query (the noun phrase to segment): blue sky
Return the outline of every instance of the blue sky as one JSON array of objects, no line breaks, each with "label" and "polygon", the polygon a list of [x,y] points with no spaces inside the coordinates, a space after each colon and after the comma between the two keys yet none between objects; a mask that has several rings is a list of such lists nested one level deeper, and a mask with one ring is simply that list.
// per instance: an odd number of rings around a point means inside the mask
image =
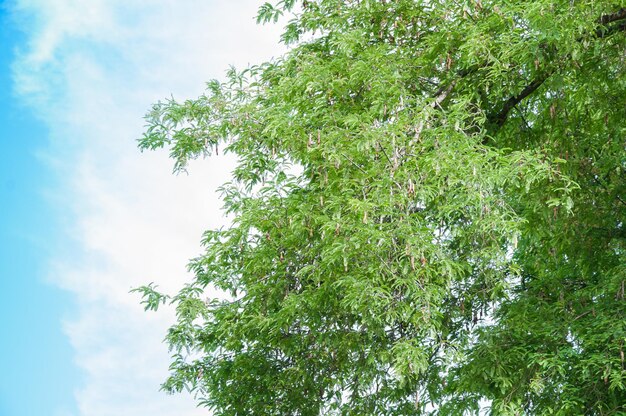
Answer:
[{"label": "blue sky", "polygon": [[172,96],[183,99],[201,94],[206,80],[222,77],[229,64],[241,67],[271,58],[282,50],[277,44],[280,28],[255,26],[254,21],[258,0],[41,0],[12,0],[1,3],[0,90],[2,146],[0,169],[0,288],[5,298],[0,303],[3,342],[0,346],[0,416],[33,416],[203,415],[189,396],[165,396],[158,387],[165,378],[169,362],[166,348],[161,342],[174,314],[169,309],[157,314],[144,314],[136,296],[128,293],[131,288],[153,281],[171,293],[187,281],[186,260],[197,255],[202,230],[225,225],[214,189],[227,180],[232,161],[222,158],[193,163],[189,175],[172,176],[166,152],[140,154],[135,145],[143,130],[143,116],[153,101]]},{"label": "blue sky", "polygon": [[80,384],[80,372],[73,362],[71,347],[59,324],[63,316],[72,313],[72,297],[46,280],[46,263],[51,253],[50,247],[60,240],[58,217],[45,194],[54,186],[54,172],[38,156],[46,147],[47,129],[31,110],[14,98],[11,68],[15,50],[24,38],[4,8],[0,18],[0,124],[3,150],[0,154],[0,263],[0,293],[4,294],[0,307],[4,340],[0,345],[3,374],[0,378],[0,415],[18,416],[43,415],[55,410],[76,413],[72,391]]}]

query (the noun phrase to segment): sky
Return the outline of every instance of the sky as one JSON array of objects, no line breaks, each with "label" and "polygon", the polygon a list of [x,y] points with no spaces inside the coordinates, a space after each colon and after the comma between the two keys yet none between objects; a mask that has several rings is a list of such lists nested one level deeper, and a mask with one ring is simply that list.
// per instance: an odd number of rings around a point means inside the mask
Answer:
[{"label": "sky", "polygon": [[185,270],[186,261],[200,253],[199,240],[204,229],[218,227],[225,223],[215,189],[227,180],[232,161],[223,157],[192,163],[188,175],[174,175],[166,152],[140,153],[135,143],[144,130],[143,116],[153,102],[173,96],[179,100],[200,95],[207,80],[223,78],[229,64],[241,68],[280,55],[285,49],[278,44],[280,26],[257,26],[254,22],[258,0],[10,0],[0,3],[0,123],[2,147],[0,169],[0,309],[3,341],[0,345],[0,416],[206,415],[187,394],[168,396],[158,390],[167,375],[168,353],[162,340],[173,319],[173,312],[146,313],[130,289],[153,281],[170,294],[190,279]]}]

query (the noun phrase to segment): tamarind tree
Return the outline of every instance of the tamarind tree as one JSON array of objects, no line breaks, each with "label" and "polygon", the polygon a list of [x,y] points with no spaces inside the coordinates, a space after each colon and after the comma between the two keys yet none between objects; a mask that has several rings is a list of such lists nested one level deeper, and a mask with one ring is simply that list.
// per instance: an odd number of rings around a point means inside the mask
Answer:
[{"label": "tamarind tree", "polygon": [[[178,171],[191,159],[213,155],[220,148],[238,158],[231,181],[221,188],[224,209],[233,219],[229,227],[204,233],[204,252],[188,264],[195,278],[175,296],[162,295],[151,285],[140,288],[147,310],[169,301],[177,308],[177,321],[165,336],[172,352],[171,375],[162,387],[170,393],[188,389],[215,415],[475,415],[484,408],[497,415],[626,415],[626,377],[624,352],[626,337],[626,1],[594,0],[284,0],[260,6],[258,20],[264,23],[287,18],[282,40],[290,49],[280,58],[241,70],[230,69],[224,81],[211,81],[204,96],[184,102],[164,101],[153,106],[140,149],[168,148]],[[210,289],[223,295],[206,299]]]}]

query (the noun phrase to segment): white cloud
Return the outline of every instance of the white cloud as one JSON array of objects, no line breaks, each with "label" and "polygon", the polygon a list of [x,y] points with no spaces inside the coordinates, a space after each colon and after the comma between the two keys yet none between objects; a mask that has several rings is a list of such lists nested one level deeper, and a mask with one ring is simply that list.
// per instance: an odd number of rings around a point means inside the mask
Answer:
[{"label": "white cloud", "polygon": [[129,288],[152,281],[171,292],[182,285],[188,277],[184,272],[187,260],[198,253],[201,231],[223,223],[214,189],[227,179],[230,162],[222,157],[191,165],[190,175],[171,176],[172,163],[164,153],[139,153],[135,145],[143,130],[143,116],[153,101],[170,96],[191,97],[201,93],[205,82],[212,78],[221,78],[229,63],[240,67],[267,59],[283,50],[277,45],[279,28],[255,26],[253,19],[259,2],[255,0],[226,1],[222,0],[18,0],[14,6],[29,38],[14,67],[16,89],[50,127],[51,137],[45,156],[60,174],[61,186],[51,194],[65,215],[71,242],[57,250],[51,280],[76,295],[79,309],[64,325],[75,351],[77,363],[85,372],[85,383],[75,395],[82,416],[205,414],[189,396],[167,396],[157,390],[167,374],[168,356],[162,340],[172,314],[145,314],[135,295],[128,295]]}]

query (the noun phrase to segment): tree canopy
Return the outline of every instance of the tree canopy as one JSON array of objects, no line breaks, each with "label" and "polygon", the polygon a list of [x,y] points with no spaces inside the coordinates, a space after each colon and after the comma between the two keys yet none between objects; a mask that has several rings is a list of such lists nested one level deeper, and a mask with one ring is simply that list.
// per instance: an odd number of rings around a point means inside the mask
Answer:
[{"label": "tree canopy", "polygon": [[[624,352],[626,337],[626,1],[592,0],[284,0],[260,6],[259,22],[289,19],[281,39],[290,47],[282,57],[241,70],[231,69],[224,81],[210,81],[206,93],[195,100],[159,102],[150,110],[141,149],[168,148],[178,171],[191,159],[211,155],[222,149],[238,158],[231,181],[221,188],[225,212],[232,217],[232,226],[204,233],[204,252],[188,264],[195,279],[172,298],[150,286],[141,288],[147,310],[169,300],[176,306],[177,320],[165,337],[172,351],[171,375],[162,387],[170,393],[188,389],[216,415],[475,415],[482,407],[497,415],[626,415],[626,377]],[[224,296],[206,299],[208,288],[218,289]]]}]

